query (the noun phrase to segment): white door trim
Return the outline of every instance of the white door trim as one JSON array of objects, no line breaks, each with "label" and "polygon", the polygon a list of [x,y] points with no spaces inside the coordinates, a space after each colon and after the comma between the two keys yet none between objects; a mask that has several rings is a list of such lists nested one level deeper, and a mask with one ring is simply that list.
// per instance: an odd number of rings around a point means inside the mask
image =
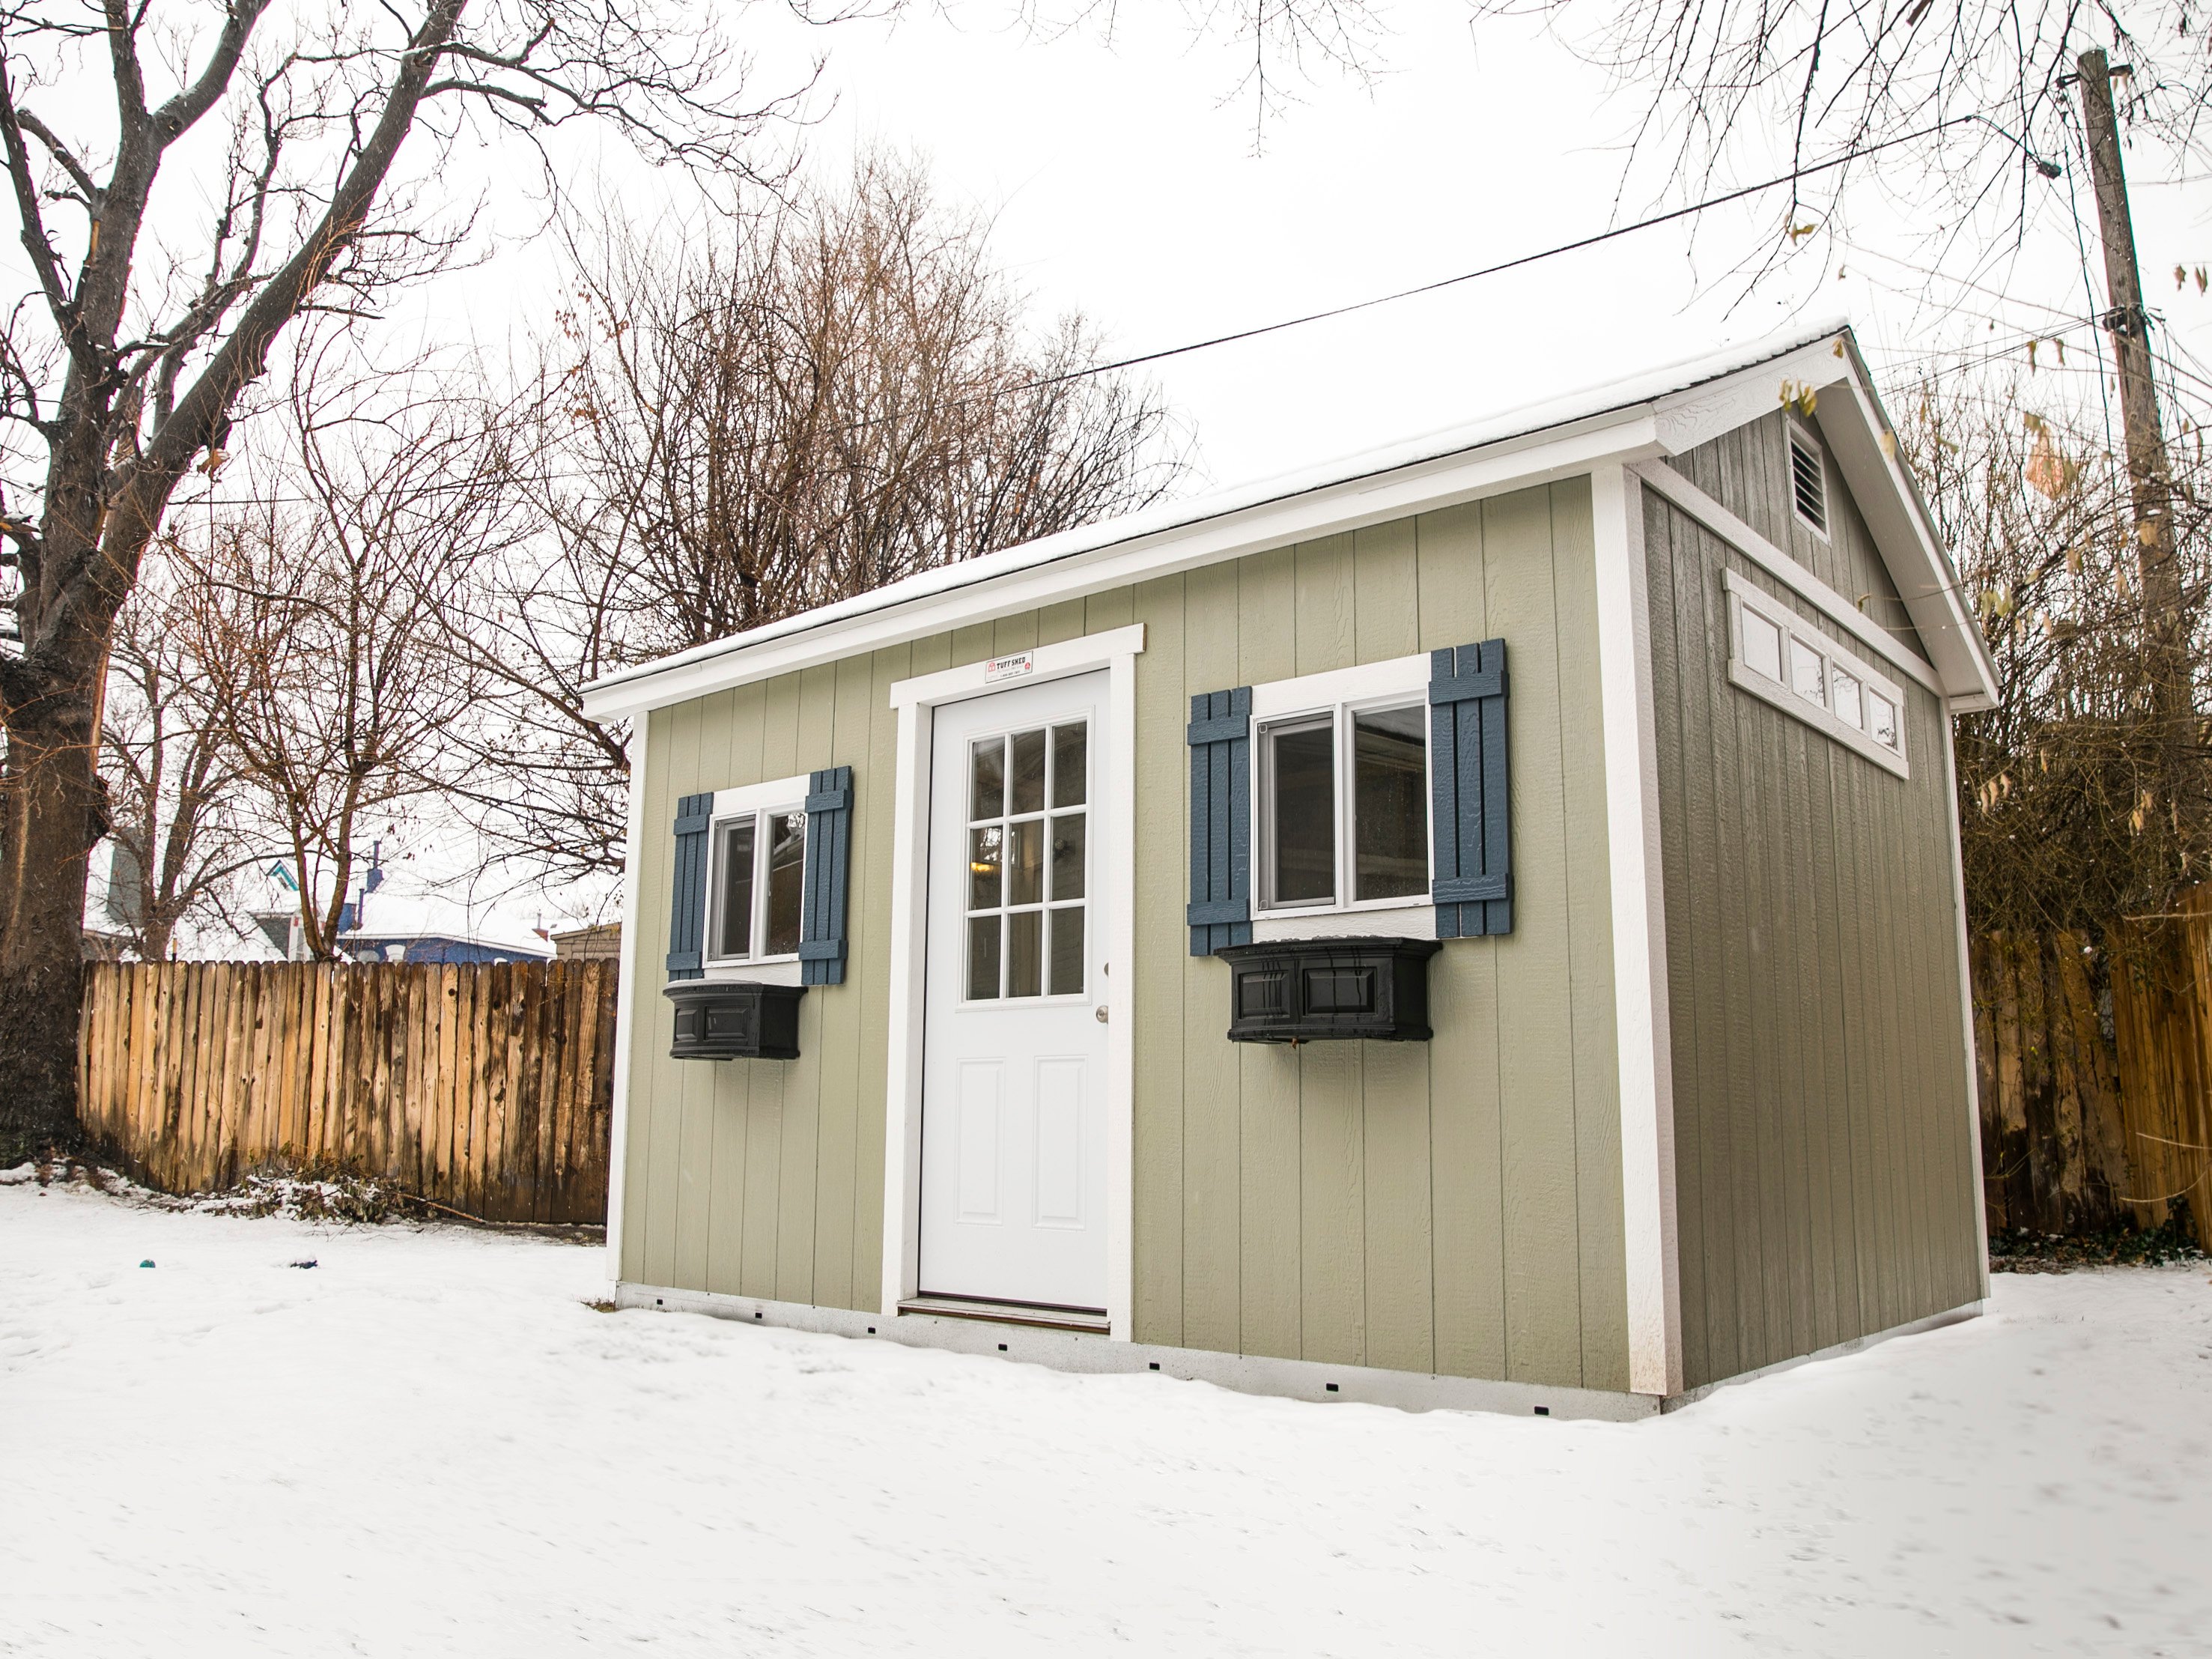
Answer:
[{"label": "white door trim", "polygon": [[1108,777],[1097,810],[1108,817],[1112,901],[1101,920],[1107,930],[1108,1061],[1105,1097],[1108,1123],[1108,1312],[1110,1336],[1120,1342],[1132,1340],[1133,1237],[1133,988],[1134,935],[1135,659],[1145,649],[1145,628],[1135,625],[1030,649],[1025,665],[1009,659],[975,662],[893,684],[888,701],[898,715],[895,775],[881,1314],[889,1320],[919,1293],[921,1109],[933,709],[938,705],[1025,684],[1107,670]]},{"label": "white door trim", "polygon": [[1680,1392],[1683,1375],[1670,1019],[1644,503],[1635,471],[1615,465],[1595,468],[1592,477],[1598,646],[1609,856],[1631,1389],[1668,1397]]}]

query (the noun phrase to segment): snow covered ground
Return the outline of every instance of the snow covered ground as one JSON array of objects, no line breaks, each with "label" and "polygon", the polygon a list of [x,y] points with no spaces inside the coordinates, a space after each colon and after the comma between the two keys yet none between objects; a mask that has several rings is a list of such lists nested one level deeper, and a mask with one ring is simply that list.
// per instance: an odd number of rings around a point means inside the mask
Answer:
[{"label": "snow covered ground", "polygon": [[0,1186],[0,1651],[26,1654],[552,1655],[649,1644],[669,1654],[2203,1654],[2212,1650],[2212,1289],[2205,1266],[1997,1280],[1994,1316],[1722,1392],[1680,1415],[1623,1425],[1279,1402],[1156,1377],[1074,1378],[1023,1365],[660,1314],[594,1312],[604,1259],[596,1249],[450,1229],[354,1228],[161,1212],[88,1193]]}]

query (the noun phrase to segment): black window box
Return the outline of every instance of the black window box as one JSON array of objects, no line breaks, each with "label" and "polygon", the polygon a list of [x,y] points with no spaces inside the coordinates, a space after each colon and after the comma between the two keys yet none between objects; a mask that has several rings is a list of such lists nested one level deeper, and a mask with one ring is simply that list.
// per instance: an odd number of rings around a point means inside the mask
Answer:
[{"label": "black window box", "polygon": [[1216,951],[1230,966],[1231,989],[1231,1042],[1279,1042],[1354,1039],[1425,1042],[1431,1040],[1426,978],[1428,959],[1442,947],[1435,939],[1359,937],[1263,943],[1226,947]]},{"label": "black window box", "polygon": [[664,989],[675,1008],[671,1057],[680,1060],[721,1060],[748,1058],[788,1060],[799,1057],[798,1034],[799,1005],[805,986],[695,980],[670,982]]}]

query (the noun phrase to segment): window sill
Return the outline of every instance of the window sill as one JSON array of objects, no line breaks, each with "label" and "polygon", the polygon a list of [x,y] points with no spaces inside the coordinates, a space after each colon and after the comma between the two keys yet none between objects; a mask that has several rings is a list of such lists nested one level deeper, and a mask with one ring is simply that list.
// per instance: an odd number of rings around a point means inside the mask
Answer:
[{"label": "window sill", "polygon": [[1253,942],[1259,943],[1316,939],[1373,937],[1432,939],[1436,939],[1436,911],[1433,902],[1424,896],[1369,908],[1267,911],[1257,914],[1251,922]]},{"label": "window sill", "polygon": [[757,963],[745,962],[708,963],[703,969],[704,982],[750,982],[796,987],[802,982],[800,963],[795,957]]}]

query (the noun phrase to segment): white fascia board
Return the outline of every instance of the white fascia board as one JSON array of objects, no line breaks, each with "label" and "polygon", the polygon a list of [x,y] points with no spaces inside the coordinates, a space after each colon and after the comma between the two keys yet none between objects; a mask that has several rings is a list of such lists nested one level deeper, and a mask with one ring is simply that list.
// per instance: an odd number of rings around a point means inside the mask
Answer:
[{"label": "white fascia board", "polygon": [[1856,373],[1847,388],[1837,388],[1817,403],[1814,418],[1899,590],[1908,616],[1926,647],[1956,713],[1972,713],[1995,707],[1997,694],[1995,667],[1979,627],[1966,605],[1958,574],[1936,535],[1917,490],[1897,452],[1896,439],[1869,381]]},{"label": "white fascia board", "polygon": [[[584,710],[592,720],[616,720],[774,677],[1094,592],[1587,472],[1596,464],[1647,459],[1661,452],[1650,404],[1638,404],[1476,450],[1408,465],[1145,532],[1140,514],[1127,538],[1036,561],[1036,548],[1012,550],[927,574],[942,580],[902,600],[888,589],[747,635],[692,650],[597,683],[584,694]],[[1006,562],[1015,553],[1030,553],[1034,562]]]},{"label": "white fascia board", "polygon": [[1660,439],[1669,454],[1679,454],[1771,413],[1791,399],[1799,388],[1811,387],[1815,392],[1853,374],[1853,362],[1844,348],[1844,328],[1839,325],[1831,332],[1787,352],[1707,384],[1683,390],[1656,400],[1653,406]]}]

